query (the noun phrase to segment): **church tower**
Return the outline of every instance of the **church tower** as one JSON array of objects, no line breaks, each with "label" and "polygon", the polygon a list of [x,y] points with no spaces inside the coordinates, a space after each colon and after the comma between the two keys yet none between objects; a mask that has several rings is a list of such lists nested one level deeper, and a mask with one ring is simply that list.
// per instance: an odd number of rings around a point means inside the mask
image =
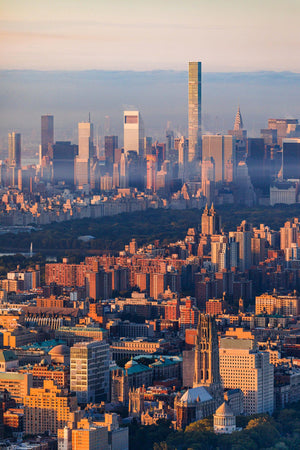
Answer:
[{"label": "church tower", "polygon": [[136,389],[134,388],[129,390],[129,406],[128,410],[130,418],[131,417],[140,417],[145,408],[144,407],[144,387],[140,387]]},{"label": "church tower", "polygon": [[194,387],[202,386],[206,388],[212,396],[217,402],[221,401],[223,395],[219,367],[219,350],[216,323],[214,317],[207,314],[200,314],[199,318],[195,351],[195,368],[193,386]]}]

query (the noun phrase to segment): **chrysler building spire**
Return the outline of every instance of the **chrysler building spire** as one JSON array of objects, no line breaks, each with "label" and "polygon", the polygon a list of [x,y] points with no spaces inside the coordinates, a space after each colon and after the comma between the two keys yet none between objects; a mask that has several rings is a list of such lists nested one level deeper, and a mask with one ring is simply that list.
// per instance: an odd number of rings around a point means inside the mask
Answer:
[{"label": "chrysler building spire", "polygon": [[235,131],[240,130],[244,129],[243,128],[243,122],[240,110],[240,106],[238,106],[238,110],[235,118],[234,129]]}]

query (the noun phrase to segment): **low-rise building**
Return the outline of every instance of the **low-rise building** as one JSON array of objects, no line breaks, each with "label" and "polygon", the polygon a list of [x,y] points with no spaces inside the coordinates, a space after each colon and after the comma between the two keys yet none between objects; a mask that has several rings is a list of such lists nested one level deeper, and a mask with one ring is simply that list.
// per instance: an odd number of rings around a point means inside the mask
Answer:
[{"label": "low-rise building", "polygon": [[110,348],[112,355],[112,359],[116,360],[128,358],[128,359],[135,356],[145,354],[164,353],[164,351],[168,349],[169,343],[162,339],[156,341],[152,341],[145,339],[138,339],[132,340],[126,339],[122,339],[118,341],[113,341]]}]

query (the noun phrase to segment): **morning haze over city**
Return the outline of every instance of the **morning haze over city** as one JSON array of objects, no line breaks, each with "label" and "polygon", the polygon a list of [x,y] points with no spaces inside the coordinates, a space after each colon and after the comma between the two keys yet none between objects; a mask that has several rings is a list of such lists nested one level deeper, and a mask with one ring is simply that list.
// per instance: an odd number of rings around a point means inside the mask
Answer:
[{"label": "morning haze over city", "polygon": [[299,448],[300,400],[300,63],[299,0],[210,1],[78,0],[0,0],[0,99],[0,449],[150,450]]}]

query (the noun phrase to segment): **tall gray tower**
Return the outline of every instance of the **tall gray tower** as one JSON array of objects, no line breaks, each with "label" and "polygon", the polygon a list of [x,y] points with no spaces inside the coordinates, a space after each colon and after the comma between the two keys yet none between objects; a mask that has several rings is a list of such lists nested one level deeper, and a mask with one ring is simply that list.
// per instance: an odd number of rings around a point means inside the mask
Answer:
[{"label": "tall gray tower", "polygon": [[189,143],[188,162],[191,163],[201,160],[201,138],[202,134],[201,127],[201,62],[189,62],[189,76],[188,99],[188,121]]},{"label": "tall gray tower", "polygon": [[21,133],[12,132],[8,134],[8,140],[9,148],[8,161],[10,166],[14,165],[17,169],[21,167]]},{"label": "tall gray tower", "polygon": [[49,147],[49,145],[53,145],[54,143],[54,117],[51,115],[42,115],[41,118],[41,159],[47,154]]}]

